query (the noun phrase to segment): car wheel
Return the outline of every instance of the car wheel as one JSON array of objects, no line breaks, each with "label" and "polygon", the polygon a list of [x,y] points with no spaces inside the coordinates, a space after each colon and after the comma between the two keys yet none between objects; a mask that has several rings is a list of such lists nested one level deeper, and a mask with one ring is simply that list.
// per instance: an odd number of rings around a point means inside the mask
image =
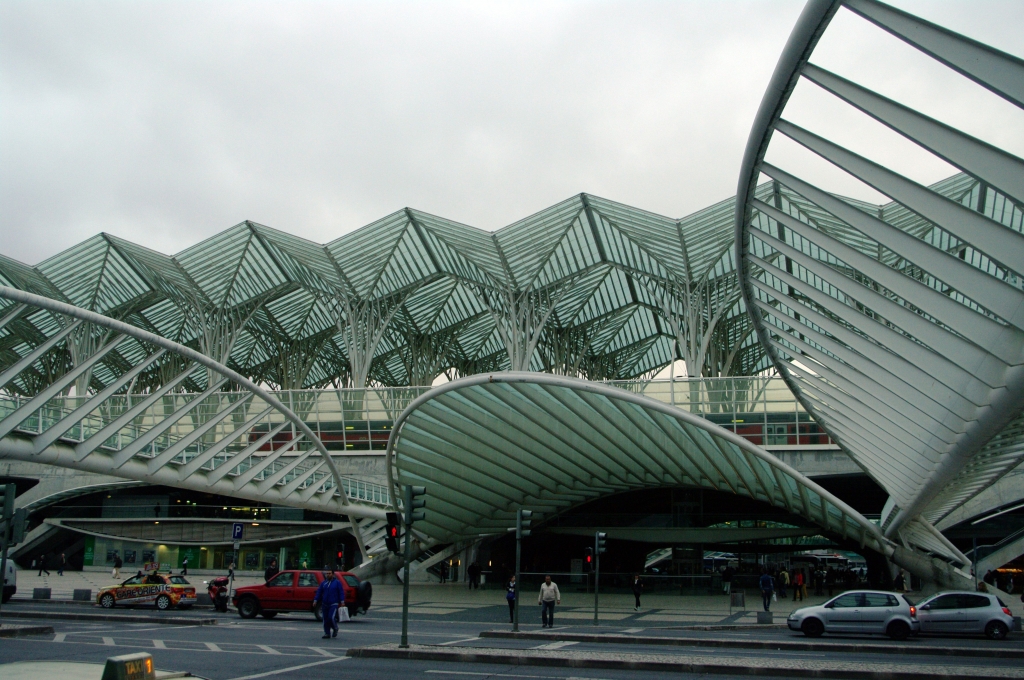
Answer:
[{"label": "car wheel", "polygon": [[311,609],[311,610],[317,622],[322,622],[322,615],[321,608],[315,605]]},{"label": "car wheel", "polygon": [[251,619],[255,617],[259,612],[260,608],[258,601],[253,596],[249,596],[242,598],[238,605],[238,610],[239,614],[242,618]]},{"label": "car wheel", "polygon": [[157,609],[163,611],[168,610],[171,606],[171,601],[168,595],[160,595],[156,600],[155,604]]},{"label": "car wheel", "polygon": [[821,621],[816,618],[808,618],[803,621],[801,625],[801,631],[808,637],[816,638],[821,636],[824,631],[824,626]]},{"label": "car wheel", "polygon": [[989,639],[998,640],[1006,639],[1009,631],[1007,626],[1003,623],[999,621],[990,621],[985,628],[985,634]]},{"label": "car wheel", "polygon": [[113,595],[109,593],[105,593],[100,599],[100,606],[107,609],[114,608],[116,601]]},{"label": "car wheel", "polygon": [[271,619],[275,617],[276,616],[278,612],[274,611],[262,611],[261,616],[267,619]]},{"label": "car wheel", "polygon": [[890,623],[886,632],[891,639],[900,641],[905,640],[909,637],[911,630],[909,625],[905,622],[900,620],[897,620]]}]

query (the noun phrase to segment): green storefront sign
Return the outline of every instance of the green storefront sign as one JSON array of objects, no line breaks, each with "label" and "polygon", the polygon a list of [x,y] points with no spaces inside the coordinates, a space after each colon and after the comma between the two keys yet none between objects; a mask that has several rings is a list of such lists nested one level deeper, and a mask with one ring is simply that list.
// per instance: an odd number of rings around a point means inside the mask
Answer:
[{"label": "green storefront sign", "polygon": [[299,567],[307,567],[311,566],[312,546],[312,539],[302,539],[297,541],[298,563]]},{"label": "green storefront sign", "polygon": [[85,540],[83,562],[84,566],[92,566],[93,564],[95,549],[95,537],[89,536]]},{"label": "green storefront sign", "polygon": [[180,547],[178,551],[177,566],[179,569],[183,567],[184,560],[187,556],[189,566],[194,569],[201,567],[200,562],[201,551],[199,547]]}]

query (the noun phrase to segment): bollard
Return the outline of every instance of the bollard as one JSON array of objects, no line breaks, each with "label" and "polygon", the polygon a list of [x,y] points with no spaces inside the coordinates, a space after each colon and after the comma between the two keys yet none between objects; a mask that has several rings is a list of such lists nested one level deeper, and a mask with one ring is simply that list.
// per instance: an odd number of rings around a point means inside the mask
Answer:
[{"label": "bollard", "polygon": [[758,611],[757,614],[757,624],[773,624],[773,615],[771,611]]},{"label": "bollard", "polygon": [[741,591],[739,592],[730,592],[730,615],[732,612],[733,608],[737,608],[742,611],[745,611],[745,593]]},{"label": "bollard", "polygon": [[73,601],[84,601],[88,602],[92,600],[91,589],[73,589]]},{"label": "bollard", "polygon": [[33,588],[33,600],[47,600],[51,599],[51,588]]},{"label": "bollard", "polygon": [[147,653],[137,653],[108,658],[104,668],[101,680],[155,680],[156,676],[153,660],[151,655]]}]

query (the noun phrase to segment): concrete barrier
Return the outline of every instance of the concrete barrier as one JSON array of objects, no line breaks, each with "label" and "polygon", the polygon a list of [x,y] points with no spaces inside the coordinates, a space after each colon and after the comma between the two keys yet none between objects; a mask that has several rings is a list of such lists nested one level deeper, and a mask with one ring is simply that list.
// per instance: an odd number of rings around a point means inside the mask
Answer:
[{"label": "concrete barrier", "polygon": [[768,611],[758,611],[757,614],[757,624],[773,624],[773,616],[772,612]]},{"label": "concrete barrier", "polygon": [[33,599],[38,600],[47,600],[51,599],[51,588],[33,588]]},{"label": "concrete barrier", "polygon": [[73,601],[85,601],[87,602],[92,601],[92,591],[89,589],[73,589]]}]

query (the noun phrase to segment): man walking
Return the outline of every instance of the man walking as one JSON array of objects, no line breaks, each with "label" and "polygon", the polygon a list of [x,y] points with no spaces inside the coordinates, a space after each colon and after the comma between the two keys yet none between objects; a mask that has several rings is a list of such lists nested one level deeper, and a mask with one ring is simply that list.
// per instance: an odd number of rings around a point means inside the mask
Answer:
[{"label": "man walking", "polygon": [[337,637],[338,627],[336,616],[338,609],[344,602],[344,592],[340,581],[334,578],[334,573],[325,567],[322,580],[315,595],[313,606],[320,604],[324,630],[323,640]]},{"label": "man walking", "polygon": [[770,611],[771,598],[774,591],[774,587],[773,580],[766,568],[763,568],[759,582],[759,586],[762,593],[764,611],[766,612]]},{"label": "man walking", "polygon": [[188,564],[188,557],[186,556],[183,558],[181,575],[184,576],[188,575],[187,574]]},{"label": "man walking", "polygon": [[634,611],[639,611],[641,608],[641,599],[640,601],[644,586],[639,574],[635,574],[632,585],[632,589],[635,599],[635,604]]},{"label": "man walking", "polygon": [[469,580],[469,589],[471,590],[475,588],[479,589],[481,569],[478,563],[475,561],[467,568],[467,573]]},{"label": "man walking", "polygon": [[802,569],[796,569],[794,573],[793,584],[793,601],[803,600],[804,574]]},{"label": "man walking", "polygon": [[272,559],[270,565],[266,568],[264,576],[267,583],[279,572],[277,561]]},{"label": "man walking", "polygon": [[116,580],[120,578],[120,570],[123,565],[123,562],[119,554],[115,553],[112,574],[113,578]]},{"label": "man walking", "polygon": [[61,553],[58,563],[58,575],[63,576],[67,561],[64,553]]},{"label": "man walking", "polygon": [[778,574],[779,597],[783,598],[787,598],[787,588],[790,583],[790,574],[784,565]]},{"label": "man walking", "polygon": [[540,588],[538,603],[542,608],[541,612],[542,620],[542,627],[552,628],[555,606],[556,604],[560,604],[560,593],[557,584],[553,583],[550,575],[547,575]]},{"label": "man walking", "polygon": [[45,572],[49,577],[50,573],[46,568],[46,553],[40,555],[39,562],[39,571],[37,576],[41,576]]}]

